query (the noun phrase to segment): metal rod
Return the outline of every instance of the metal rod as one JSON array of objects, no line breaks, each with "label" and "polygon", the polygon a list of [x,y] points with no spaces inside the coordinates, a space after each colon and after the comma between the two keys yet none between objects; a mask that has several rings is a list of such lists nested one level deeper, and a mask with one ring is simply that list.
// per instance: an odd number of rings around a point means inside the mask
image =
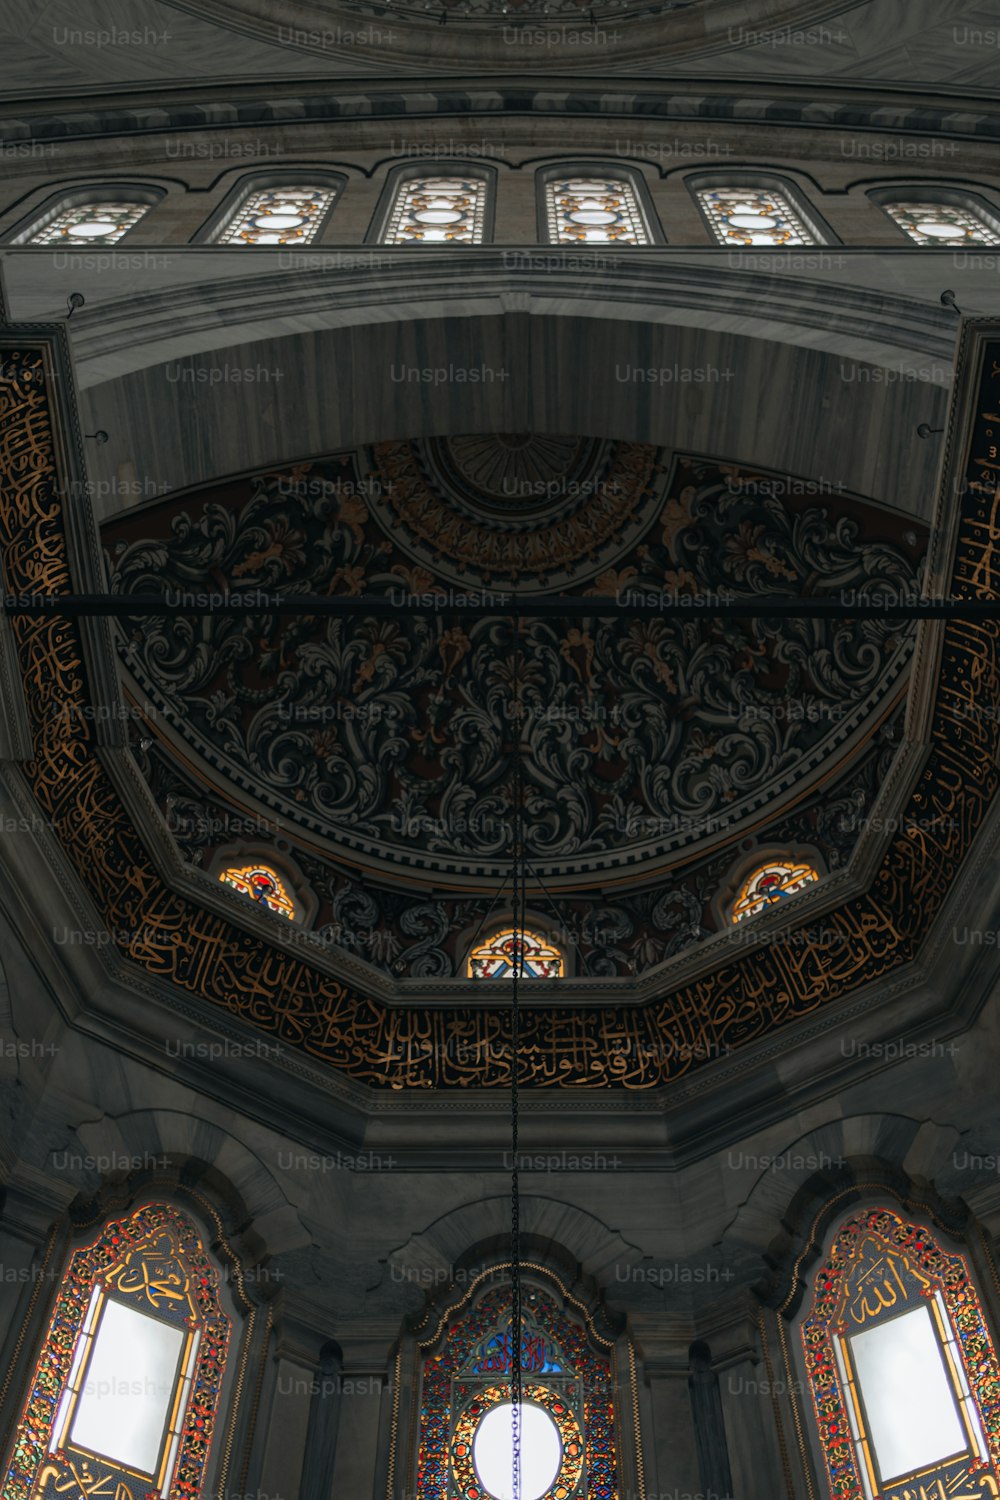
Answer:
[{"label": "metal rod", "polygon": [[515,617],[512,678],[513,696],[512,817],[513,956],[511,1000],[511,1279],[512,1297],[511,1332],[512,1500],[521,1500],[521,1443],[523,1432],[522,1326],[523,1322],[520,1270],[519,1152],[519,1104],[518,1081],[519,1047],[519,984],[524,955],[526,904],[526,885],[523,806],[523,774],[521,744],[520,619]]},{"label": "metal rod", "polygon": [[[145,619],[221,614],[229,615],[406,618],[424,615],[469,619],[493,617],[509,612],[511,595],[480,594],[475,603],[470,595],[441,596],[440,601],[426,602],[428,596],[417,596],[419,602],[400,604],[383,597],[337,597],[269,594],[255,591],[216,596],[194,595],[201,603],[179,603],[146,595],[1,595],[0,603],[7,616],[79,618],[85,616]],[[958,597],[898,600],[895,594],[874,592],[847,598],[767,598],[724,601],[713,596],[649,601],[648,594],[624,595],[620,601],[603,597],[559,596],[526,596],[516,601],[519,618],[583,618],[766,619],[951,619],[980,620],[1000,618],[1000,599],[987,600]]]}]

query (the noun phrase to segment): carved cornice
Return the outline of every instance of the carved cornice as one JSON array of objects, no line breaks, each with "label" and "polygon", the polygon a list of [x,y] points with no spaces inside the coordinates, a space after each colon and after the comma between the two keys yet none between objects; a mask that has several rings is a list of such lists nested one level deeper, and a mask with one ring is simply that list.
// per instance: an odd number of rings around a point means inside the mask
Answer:
[{"label": "carved cornice", "polygon": [[[265,85],[250,79],[193,99],[190,87],[144,88],[134,103],[120,90],[117,104],[108,105],[115,92],[102,82],[99,113],[88,95],[28,106],[22,101],[9,100],[0,117],[0,139],[8,142],[87,139],[214,130],[223,121],[230,130],[249,124],[257,131],[301,121],[338,122],[362,118],[401,121],[481,115],[579,118],[593,115],[641,119],[647,130],[660,120],[673,129],[680,122],[725,121],[737,133],[740,126],[778,118],[780,125],[832,130],[984,141],[1000,138],[1000,112],[991,98],[887,84],[759,81],[748,79],[736,88],[727,80],[667,76],[657,81],[604,78],[593,85],[584,78],[569,89],[557,72],[548,77],[528,73],[513,83],[509,73],[426,79],[427,68],[418,64],[421,79],[409,92],[405,77],[342,81],[333,88],[303,92],[301,84],[270,78]],[[569,47],[575,68],[579,68],[579,48]],[[436,43],[444,34],[434,25]]]}]

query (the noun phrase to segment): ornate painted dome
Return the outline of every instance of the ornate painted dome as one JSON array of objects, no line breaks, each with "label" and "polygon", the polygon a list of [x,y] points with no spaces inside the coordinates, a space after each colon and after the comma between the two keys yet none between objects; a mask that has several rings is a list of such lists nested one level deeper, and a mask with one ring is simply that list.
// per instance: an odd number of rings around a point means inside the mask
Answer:
[{"label": "ornate painted dome", "polygon": [[[508,874],[515,748],[526,776],[525,829],[532,867],[565,916],[602,880],[648,894],[650,923],[662,905],[664,876],[676,884],[668,925],[697,926],[739,839],[781,826],[781,839],[811,842],[834,868],[854,846],[835,818],[872,800],[890,740],[878,740],[901,698],[913,644],[912,628],[887,621],[733,619],[710,613],[712,603],[918,585],[926,535],[847,496],[825,504],[794,481],[629,443],[594,438],[495,435],[381,444],[168,500],[106,525],[104,539],[115,591],[176,598],[178,612],[133,623],[122,638],[122,668],[153,726],[171,726],[142,757],[159,794],[187,804],[210,788],[294,846],[335,905],[350,900],[376,924],[394,904],[352,892],[359,871],[380,888],[429,888],[450,910],[444,952],[470,919],[469,892],[501,889]],[[380,600],[380,614],[284,617],[268,611],[270,594]],[[259,591],[260,613],[208,615],[196,631],[182,609],[187,595]],[[527,598],[592,598],[595,614],[538,616]],[[794,814],[834,781],[843,786],[825,823]]]}]

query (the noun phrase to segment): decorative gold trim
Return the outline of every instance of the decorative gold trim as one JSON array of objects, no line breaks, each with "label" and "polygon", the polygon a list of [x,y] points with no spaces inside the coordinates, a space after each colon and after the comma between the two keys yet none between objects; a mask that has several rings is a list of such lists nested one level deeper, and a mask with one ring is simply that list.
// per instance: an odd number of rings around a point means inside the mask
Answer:
[{"label": "decorative gold trim", "polygon": [[255,1306],[247,1292],[242,1270],[241,1258],[226,1238],[221,1218],[214,1205],[197,1190],[172,1178],[154,1176],[140,1185],[108,1196],[97,1213],[85,1221],[71,1222],[70,1236],[105,1221],[116,1211],[116,1205],[127,1207],[142,1201],[150,1190],[164,1189],[166,1196],[190,1198],[201,1207],[213,1226],[214,1236],[209,1246],[210,1250],[219,1247],[229,1263],[235,1282],[242,1311],[249,1314]]},{"label": "decorative gold trim", "polygon": [[785,1372],[788,1379],[788,1388],[794,1428],[809,1500],[817,1500],[812,1479],[812,1467],[795,1388],[794,1376],[787,1336],[787,1327],[784,1319],[779,1315],[776,1319]]},{"label": "decorative gold trim", "polygon": [[768,1382],[783,1472],[788,1500],[796,1500],[789,1453],[775,1387],[775,1379],[766,1326],[766,1310],[760,1309],[756,1322],[761,1341],[761,1345]]},{"label": "decorative gold trim", "polygon": [[253,1434],[255,1430],[266,1365],[266,1360],[272,1326],[272,1307],[268,1305],[266,1311],[265,1326],[257,1372],[244,1452],[237,1488],[241,1494],[247,1493],[247,1477],[250,1460]]},{"label": "decorative gold trim", "polygon": [[252,1308],[246,1318],[238,1366],[234,1383],[226,1434],[219,1471],[217,1487],[220,1493],[224,1492],[226,1487],[243,1387],[257,1313],[257,1308]]},{"label": "decorative gold trim", "polygon": [[[954,1229],[939,1217],[930,1203],[920,1199],[905,1197],[895,1188],[888,1184],[865,1182],[850,1185],[825,1201],[811,1223],[806,1244],[794,1263],[792,1274],[792,1286],[785,1300],[776,1310],[780,1315],[784,1315],[794,1298],[800,1284],[800,1268],[811,1251],[822,1253],[822,1244],[816,1238],[816,1232],[823,1218],[832,1218],[830,1211],[836,1204],[853,1194],[869,1193],[890,1195],[905,1209],[925,1212],[938,1228],[953,1238],[961,1239],[963,1243],[968,1243],[964,1236],[957,1235]],[[1000,1292],[1000,1279],[997,1283]]]},{"label": "decorative gold trim", "polygon": [[[521,1269],[532,1270],[546,1276],[558,1287],[563,1299],[578,1311],[593,1339],[605,1349],[613,1350],[615,1340],[605,1338],[597,1332],[592,1315],[580,1301],[574,1297],[559,1276],[547,1266],[531,1262],[520,1262]],[[471,1281],[465,1293],[458,1301],[448,1305],[442,1312],[433,1334],[426,1340],[417,1342],[421,1352],[432,1346],[441,1334],[447,1321],[462,1309],[471,1298],[477,1286],[497,1272],[509,1270],[511,1262],[506,1261],[493,1264],[482,1271]]]},{"label": "decorative gold trim", "polygon": [[627,1339],[630,1393],[631,1392],[635,1463],[638,1500],[647,1500],[640,1422],[637,1370],[634,1345],[630,1335]]},{"label": "decorative gold trim", "polygon": [[386,1488],[386,1500],[393,1500],[393,1488],[395,1479],[396,1453],[398,1438],[400,1395],[402,1359],[402,1346],[397,1352],[393,1376],[393,1395],[390,1426],[388,1466]]},{"label": "decorative gold trim", "polygon": [[1000,1297],[1000,1274],[997,1267],[989,1237],[981,1224],[976,1224],[983,1252],[989,1268],[994,1284],[995,1290]]}]

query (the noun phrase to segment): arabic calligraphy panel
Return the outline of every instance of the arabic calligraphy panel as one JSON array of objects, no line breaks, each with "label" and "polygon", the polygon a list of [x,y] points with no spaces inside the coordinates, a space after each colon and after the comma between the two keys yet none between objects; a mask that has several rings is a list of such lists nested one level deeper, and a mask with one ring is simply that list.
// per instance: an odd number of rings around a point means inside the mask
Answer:
[{"label": "arabic calligraphy panel", "polygon": [[[176,1495],[200,1494],[214,1430],[231,1329],[218,1297],[219,1276],[192,1223],[167,1205],[151,1204],[105,1226],[95,1241],[71,1253],[23,1409],[2,1491],[5,1500],[48,1500],[96,1496],[103,1500],[145,1500],[150,1491],[163,1485]],[[137,1414],[146,1424],[141,1434],[134,1429],[125,1453],[122,1434],[109,1431],[107,1413],[118,1395],[148,1394],[151,1385],[160,1412],[154,1424],[145,1409]],[[145,1362],[134,1338],[140,1313],[144,1332],[154,1334],[157,1348]],[[191,1380],[186,1400],[173,1404],[180,1371]],[[102,1337],[110,1314],[114,1337]],[[129,1350],[126,1364],[119,1355],[123,1346]],[[116,1460],[106,1457],[113,1446]]]}]

